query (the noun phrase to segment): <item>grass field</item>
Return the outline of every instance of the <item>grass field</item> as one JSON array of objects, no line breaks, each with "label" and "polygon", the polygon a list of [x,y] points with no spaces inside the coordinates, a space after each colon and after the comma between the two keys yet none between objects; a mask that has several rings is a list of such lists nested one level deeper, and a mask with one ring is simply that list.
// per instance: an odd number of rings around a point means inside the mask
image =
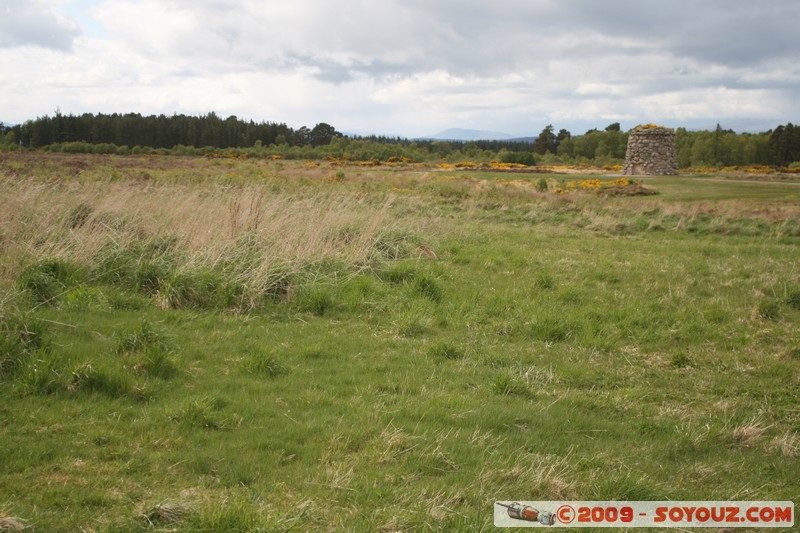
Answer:
[{"label": "grass field", "polygon": [[642,179],[656,196],[614,196],[587,191],[557,194],[555,188],[586,176],[444,171],[418,167],[366,168],[278,161],[22,154],[0,157],[0,530],[26,526],[37,531],[342,531],[491,530],[494,500],[800,500],[800,180],[710,175]]}]

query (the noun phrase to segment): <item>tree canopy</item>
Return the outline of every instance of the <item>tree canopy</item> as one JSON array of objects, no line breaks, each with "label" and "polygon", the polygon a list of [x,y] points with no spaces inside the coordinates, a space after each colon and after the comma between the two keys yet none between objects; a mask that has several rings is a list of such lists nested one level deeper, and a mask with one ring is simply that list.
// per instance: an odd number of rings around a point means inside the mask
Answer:
[{"label": "tree canopy", "polygon": [[[0,123],[0,152],[20,147],[61,151],[112,153],[138,153],[150,150],[167,150],[180,154],[206,153],[210,150],[249,150],[255,155],[274,154],[297,159],[330,157],[364,161],[403,158],[416,161],[443,160],[455,162],[464,160],[481,161],[493,160],[530,165],[541,163],[612,165],[622,163],[625,157],[628,135],[617,121],[600,130],[594,128],[579,136],[548,124],[535,139],[467,141],[445,141],[379,136],[345,136],[329,124],[322,122],[311,128],[304,126],[295,130],[281,123],[245,121],[233,116],[222,118],[213,112],[199,116],[176,115],[100,114],[64,115],[57,111],[54,116],[40,117],[15,127]],[[789,123],[763,133],[736,133],[718,126],[714,130],[692,131],[681,128],[676,129],[676,149],[680,167],[720,167],[738,165],[771,165],[784,167],[800,162],[800,127]]]}]

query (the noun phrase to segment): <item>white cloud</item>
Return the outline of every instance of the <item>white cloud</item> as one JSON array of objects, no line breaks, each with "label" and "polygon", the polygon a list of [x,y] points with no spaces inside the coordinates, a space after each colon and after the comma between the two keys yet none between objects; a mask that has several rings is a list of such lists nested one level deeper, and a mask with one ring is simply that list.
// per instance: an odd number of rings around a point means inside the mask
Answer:
[{"label": "white cloud", "polygon": [[9,48],[21,46],[34,46],[59,50],[71,50],[73,40],[80,32],[78,24],[73,20],[53,10],[48,3],[41,0],[0,0],[0,48]]},{"label": "white cloud", "polygon": [[[0,71],[15,74],[0,78],[0,95],[7,104],[3,121],[20,121],[61,108],[64,112],[220,113],[261,120],[284,121],[295,127],[325,121],[341,129],[418,136],[454,126],[535,134],[547,123],[594,122],[705,119],[724,122],[725,117],[795,120],[800,112],[800,36],[793,26],[800,16],[800,2],[777,0],[756,5],[743,0],[695,2],[540,0],[383,0],[101,0],[20,1],[0,0],[0,13],[9,14],[12,4],[25,6],[0,19]],[[94,25],[81,35],[78,23]]]}]

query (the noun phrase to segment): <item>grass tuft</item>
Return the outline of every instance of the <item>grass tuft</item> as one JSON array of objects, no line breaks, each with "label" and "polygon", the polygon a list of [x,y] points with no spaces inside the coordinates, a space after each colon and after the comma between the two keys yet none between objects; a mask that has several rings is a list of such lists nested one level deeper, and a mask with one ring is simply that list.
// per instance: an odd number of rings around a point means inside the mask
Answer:
[{"label": "grass tuft", "polygon": [[413,289],[416,294],[433,302],[438,303],[442,301],[443,293],[441,287],[435,278],[428,275],[420,275],[415,278],[413,284]]},{"label": "grass tuft", "polygon": [[53,304],[59,296],[66,292],[67,288],[77,282],[81,274],[81,269],[71,264],[61,260],[50,259],[37,262],[22,271],[18,279],[17,286],[37,304]]},{"label": "grass tuft", "polygon": [[497,375],[492,383],[492,391],[496,394],[503,396],[512,396],[529,397],[532,395],[532,391],[526,382],[521,377],[508,373],[502,373]]},{"label": "grass tuft", "polygon": [[331,289],[316,283],[311,283],[303,286],[296,291],[293,303],[296,308],[301,312],[306,312],[311,313],[317,316],[322,316],[334,307],[334,300]]},{"label": "grass tuft", "polygon": [[781,306],[779,301],[770,299],[760,302],[757,309],[757,316],[763,319],[772,321],[777,320],[781,317]]},{"label": "grass tuft", "polygon": [[388,260],[394,260],[403,259],[409,257],[416,246],[419,244],[416,237],[412,233],[394,231],[396,232],[386,232],[376,236],[373,246],[381,258]]},{"label": "grass tuft", "polygon": [[[289,370],[282,364],[276,356],[268,352],[253,351],[244,357],[243,364],[245,371],[251,374],[263,377],[273,377],[284,374]],[[306,355],[306,357],[319,357],[315,355]]]},{"label": "grass tuft", "polygon": [[68,229],[74,230],[79,229],[84,226],[94,212],[95,210],[92,206],[86,203],[80,203],[71,210],[69,212],[66,217],[65,223]]},{"label": "grass tuft", "polygon": [[409,312],[401,317],[398,327],[398,334],[403,337],[410,338],[414,338],[421,337],[429,331],[431,326],[431,320],[414,312]]},{"label": "grass tuft", "polygon": [[47,329],[42,321],[36,319],[31,313],[18,310],[6,310],[7,314],[0,315],[0,381],[12,375],[39,351],[47,348],[48,344],[47,337]]},{"label": "grass tuft", "polygon": [[786,302],[792,309],[800,311],[800,287],[794,287],[787,292],[786,298]]},{"label": "grass tuft", "polygon": [[746,448],[752,448],[759,444],[762,440],[765,434],[770,427],[759,417],[755,417],[741,425],[737,426],[732,433],[732,441],[734,445]]},{"label": "grass tuft", "polygon": [[168,417],[173,421],[177,423],[181,428],[186,430],[197,429],[205,429],[216,430],[225,429],[225,421],[220,418],[218,413],[224,404],[219,399],[204,396],[190,400],[184,403],[181,408]]},{"label": "grass tuft", "polygon": [[393,263],[388,269],[378,271],[378,276],[384,281],[391,284],[400,284],[408,282],[414,279],[417,275],[417,270],[414,264],[409,262]]},{"label": "grass tuft", "polygon": [[576,325],[560,317],[545,316],[537,319],[529,325],[528,332],[531,338],[542,341],[551,343],[567,341],[575,335]]},{"label": "grass tuft", "polygon": [[452,360],[463,359],[466,355],[466,351],[462,348],[448,342],[443,341],[441,342],[436,342],[428,348],[428,353],[431,357],[448,359]]},{"label": "grass tuft", "polygon": [[17,532],[24,531],[30,527],[26,525],[25,521],[18,517],[3,515],[5,514],[0,514],[0,532]]},{"label": "grass tuft", "polygon": [[534,286],[540,289],[545,290],[549,290],[555,288],[555,280],[549,273],[545,272],[537,272],[534,278],[533,282]]},{"label": "grass tuft", "polygon": [[137,375],[155,377],[163,379],[168,379],[178,374],[178,368],[172,360],[170,346],[166,335],[157,328],[147,319],[142,319],[137,327],[119,337],[117,343],[115,352],[122,357]]},{"label": "grass tuft", "polygon": [[169,526],[183,522],[188,519],[193,511],[192,505],[184,502],[164,502],[156,505],[141,515],[142,519],[147,522],[147,527],[152,527]]},{"label": "grass tuft", "polygon": [[137,387],[132,378],[120,372],[107,369],[96,368],[89,362],[84,362],[72,371],[71,381],[67,388],[72,391],[78,391],[101,394],[111,398],[118,398],[127,396],[136,397],[141,396],[143,391]]},{"label": "grass tuft", "polygon": [[774,438],[769,448],[771,451],[776,452],[785,457],[790,458],[797,458],[800,454],[800,436],[794,432],[786,432],[781,435]]},{"label": "grass tuft", "polygon": [[137,327],[120,336],[117,342],[116,349],[116,354],[127,354],[139,352],[149,349],[162,350],[167,350],[169,346],[166,335],[157,328],[152,322],[145,318],[140,321]]},{"label": "grass tuft", "polygon": [[642,501],[650,501],[657,500],[662,491],[644,476],[636,476],[629,472],[626,474],[612,474],[604,476],[591,485],[588,497],[594,500]]},{"label": "grass tuft", "polygon": [[209,505],[199,509],[197,513],[192,514],[190,518],[186,523],[188,531],[210,531],[243,532],[256,531],[258,522],[258,515],[250,504],[239,501],[228,501],[220,505]]},{"label": "grass tuft", "polygon": [[672,367],[681,369],[689,367],[692,365],[691,359],[687,355],[683,353],[676,353],[671,359],[670,363]]},{"label": "grass tuft", "polygon": [[139,375],[148,376],[164,379],[169,379],[178,374],[179,369],[173,361],[169,352],[161,348],[157,348],[149,347],[137,353],[136,361],[133,365],[134,372]]}]

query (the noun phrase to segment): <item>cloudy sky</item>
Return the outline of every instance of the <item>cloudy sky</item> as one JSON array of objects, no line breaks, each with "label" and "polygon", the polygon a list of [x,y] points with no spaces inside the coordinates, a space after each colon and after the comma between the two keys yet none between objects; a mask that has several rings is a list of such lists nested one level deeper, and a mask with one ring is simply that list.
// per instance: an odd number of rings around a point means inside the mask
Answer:
[{"label": "cloudy sky", "polygon": [[258,121],[284,122],[293,128],[325,121],[346,132],[420,136],[455,127],[535,136],[547,123],[576,132],[618,121],[626,128],[646,121],[695,128],[718,123],[739,130],[764,130],[789,121],[800,122],[800,2],[794,0],[407,0],[0,0],[0,121],[15,123],[52,113],[119,112],[204,114],[210,111]]}]

